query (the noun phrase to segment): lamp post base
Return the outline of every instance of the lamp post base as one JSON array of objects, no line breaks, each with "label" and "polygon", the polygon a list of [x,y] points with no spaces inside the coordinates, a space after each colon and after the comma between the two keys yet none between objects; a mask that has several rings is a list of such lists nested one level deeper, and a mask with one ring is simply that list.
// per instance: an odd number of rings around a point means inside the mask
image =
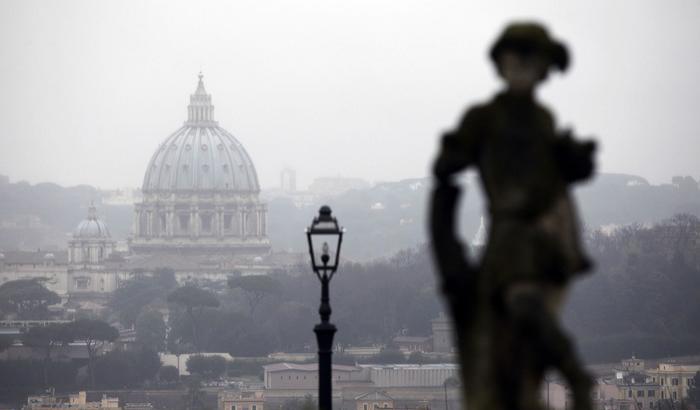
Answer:
[{"label": "lamp post base", "polygon": [[318,324],[313,328],[317,338],[318,348],[319,382],[319,392],[318,397],[320,410],[332,410],[332,369],[331,364],[332,348],[334,335],[337,329],[332,323],[324,322]]}]

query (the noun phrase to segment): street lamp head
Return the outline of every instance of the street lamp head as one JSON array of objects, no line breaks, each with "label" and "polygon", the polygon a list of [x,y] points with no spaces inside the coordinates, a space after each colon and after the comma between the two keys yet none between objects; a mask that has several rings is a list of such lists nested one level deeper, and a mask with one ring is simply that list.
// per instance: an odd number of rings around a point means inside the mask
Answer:
[{"label": "street lamp head", "polygon": [[338,266],[341,246],[344,229],[340,227],[329,206],[325,205],[320,208],[318,216],[314,218],[311,224],[306,230],[312,267],[314,271],[317,275],[327,274],[331,276],[334,274]]}]

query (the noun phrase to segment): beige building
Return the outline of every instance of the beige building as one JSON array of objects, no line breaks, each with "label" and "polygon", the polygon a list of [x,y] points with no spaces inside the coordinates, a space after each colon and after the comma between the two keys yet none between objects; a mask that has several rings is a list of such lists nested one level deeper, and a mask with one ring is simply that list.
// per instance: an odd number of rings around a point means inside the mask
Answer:
[{"label": "beige building", "polygon": [[68,262],[66,253],[62,252],[49,252],[38,250],[36,251],[8,251],[0,252],[0,285],[6,282],[23,279],[41,279],[44,286],[62,296],[66,295],[68,287],[67,282],[67,276]]},{"label": "beige building", "polygon": [[700,369],[700,364],[683,364],[665,363],[661,362],[656,369],[650,369],[645,372],[651,378],[652,382],[659,384],[661,389],[661,399],[669,399],[675,401],[685,400],[688,396],[688,389],[692,386],[694,376]]},{"label": "beige building", "polygon": [[263,391],[244,391],[240,392],[222,391],[218,395],[218,410],[264,410],[264,402],[265,400]]},{"label": "beige building", "polygon": [[459,379],[459,367],[455,364],[427,364],[423,365],[411,364],[395,364],[393,365],[359,365],[358,367],[362,369],[362,378],[367,381],[371,382],[371,385],[378,388],[409,387],[423,388],[428,387],[442,387],[446,380],[452,378]]},{"label": "beige building", "polygon": [[82,391],[78,393],[65,396],[46,395],[38,396],[28,396],[27,405],[23,406],[23,410],[58,409],[90,410],[97,409],[106,409],[121,410],[118,398],[110,398],[104,395],[100,401],[94,402],[88,402],[86,392]]},{"label": "beige building", "polygon": [[391,341],[396,345],[400,351],[406,355],[416,352],[422,353],[431,352],[432,350],[432,337],[414,336],[397,336]]},{"label": "beige building", "polygon": [[642,379],[638,380],[633,378],[615,379],[600,380],[598,384],[594,387],[593,396],[597,409],[602,410],[648,410],[657,408],[658,404],[658,400],[662,399],[660,394],[661,390],[659,385],[655,383],[647,381],[647,378],[642,375]]},{"label": "beige building", "polygon": [[[318,389],[318,368],[317,364],[277,363],[263,366],[264,370],[264,383],[265,389],[303,390],[314,391]],[[354,380],[360,380],[362,369],[354,366],[332,365],[332,381],[334,386],[341,382],[348,382]]]},{"label": "beige building", "polygon": [[95,206],[89,205],[87,218],[78,224],[67,244],[67,251],[56,251],[46,252],[38,250],[30,252],[24,251],[9,251],[0,253],[0,284],[10,281],[25,279],[40,279],[43,285],[60,296],[103,295],[113,292],[117,288],[119,281],[119,274],[107,267],[106,263],[114,252],[115,244],[105,223],[98,218]]},{"label": "beige building", "polygon": [[355,410],[395,409],[394,399],[384,392],[378,391],[370,392],[355,397]]},{"label": "beige building", "polygon": [[[334,387],[361,386],[365,388],[419,388],[442,387],[446,380],[452,378],[459,378],[459,370],[456,364],[429,364],[423,365],[399,364],[397,365],[363,365],[355,366],[333,365],[332,375]],[[306,391],[312,394],[318,387],[318,372],[316,364],[278,363],[264,366],[264,385],[267,390],[287,390]]]}]

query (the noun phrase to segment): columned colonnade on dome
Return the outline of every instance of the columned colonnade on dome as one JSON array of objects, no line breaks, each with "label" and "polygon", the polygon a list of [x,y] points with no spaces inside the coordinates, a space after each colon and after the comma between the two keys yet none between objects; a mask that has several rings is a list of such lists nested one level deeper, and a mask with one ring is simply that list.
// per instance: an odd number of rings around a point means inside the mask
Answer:
[{"label": "columned colonnade on dome", "polygon": [[186,237],[193,238],[204,237],[227,238],[241,238],[252,237],[261,238],[267,236],[267,206],[261,203],[240,204],[242,203],[220,204],[204,201],[194,204],[181,204],[150,202],[145,201],[135,206],[134,232],[136,237],[147,238],[163,238]]}]

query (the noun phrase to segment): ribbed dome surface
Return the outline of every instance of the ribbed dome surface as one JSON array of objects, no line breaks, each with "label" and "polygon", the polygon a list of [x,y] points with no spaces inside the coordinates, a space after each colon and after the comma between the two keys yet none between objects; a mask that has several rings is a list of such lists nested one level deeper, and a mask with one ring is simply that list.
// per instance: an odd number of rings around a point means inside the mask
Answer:
[{"label": "ribbed dome surface", "polygon": [[259,192],[259,186],[256,171],[250,158],[241,144],[224,129],[215,125],[203,127],[186,124],[166,139],[153,156],[146,172],[143,185],[143,191],[194,191],[205,190],[248,192]]},{"label": "ribbed dome surface", "polygon": [[74,231],[73,236],[78,239],[97,238],[110,238],[110,234],[105,223],[97,219],[95,206],[90,205],[88,212],[88,218],[80,222]]},{"label": "ribbed dome surface", "polygon": [[252,161],[240,142],[231,134],[219,126],[213,119],[214,108],[211,102],[211,96],[205,92],[201,74],[197,90],[191,95],[188,110],[189,117],[185,125],[167,138],[153,155],[146,171],[142,188],[144,192],[162,192],[220,191],[234,193],[259,193],[259,185],[256,171]]}]

